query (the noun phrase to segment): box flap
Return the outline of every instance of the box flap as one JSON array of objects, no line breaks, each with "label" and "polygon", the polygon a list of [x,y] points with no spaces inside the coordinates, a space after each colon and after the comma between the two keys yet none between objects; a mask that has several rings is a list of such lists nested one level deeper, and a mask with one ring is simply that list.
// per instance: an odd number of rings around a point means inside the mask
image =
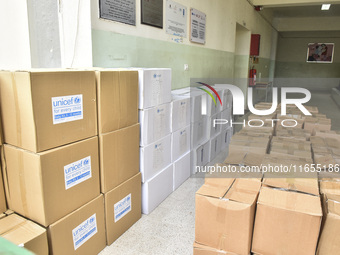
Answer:
[{"label": "box flap", "polygon": [[328,181],[321,181],[320,184],[320,193],[326,195],[328,199],[331,199],[340,202],[340,181],[337,181],[332,180]]},{"label": "box flap", "polygon": [[12,214],[0,220],[0,235],[2,235],[14,229],[20,225],[21,224],[25,223],[26,220],[23,218],[15,214]]},{"label": "box flap", "polygon": [[194,255],[236,255],[238,254],[228,252],[221,250],[216,249],[211,247],[200,244],[196,242],[195,241],[193,246],[194,250]]},{"label": "box flap", "polygon": [[275,178],[269,178],[273,175],[278,175],[275,173],[271,174],[267,172],[264,176],[263,183],[267,185],[272,187],[281,188],[294,191],[298,191],[311,194],[318,196],[319,194],[319,189],[317,175],[315,172],[316,177],[311,179],[312,175],[308,176],[311,178],[279,178],[279,175]]},{"label": "box flap", "polygon": [[276,189],[265,187],[263,187],[260,192],[258,203],[261,204],[286,210],[298,212],[306,214],[318,216],[322,216],[321,203],[319,197],[295,192]]},{"label": "box flap", "polygon": [[205,179],[205,183],[196,193],[196,194],[218,198],[222,198],[230,188],[234,181],[234,179],[220,178],[207,178]]},{"label": "box flap", "polygon": [[236,179],[232,186],[229,190],[225,196],[225,198],[238,202],[245,203],[251,205],[256,201],[259,191],[261,187],[261,181],[257,179]]},{"label": "box flap", "polygon": [[340,216],[340,202],[328,199],[327,201],[328,211],[330,213],[336,214],[336,215]]}]

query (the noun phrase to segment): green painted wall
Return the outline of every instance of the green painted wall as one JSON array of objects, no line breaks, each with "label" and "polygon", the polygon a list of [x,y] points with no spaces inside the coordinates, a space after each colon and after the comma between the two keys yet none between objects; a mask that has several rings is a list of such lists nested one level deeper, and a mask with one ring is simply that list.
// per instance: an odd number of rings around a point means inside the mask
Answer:
[{"label": "green painted wall", "polygon": [[[108,67],[163,67],[172,68],[173,73],[172,77],[172,88],[175,89],[190,86],[190,78],[211,78],[228,79],[233,78],[234,66],[234,54],[230,52],[216,50],[170,42],[119,34],[112,32],[92,29],[93,47],[93,66]],[[189,64],[189,71],[184,71],[184,64]]]}]

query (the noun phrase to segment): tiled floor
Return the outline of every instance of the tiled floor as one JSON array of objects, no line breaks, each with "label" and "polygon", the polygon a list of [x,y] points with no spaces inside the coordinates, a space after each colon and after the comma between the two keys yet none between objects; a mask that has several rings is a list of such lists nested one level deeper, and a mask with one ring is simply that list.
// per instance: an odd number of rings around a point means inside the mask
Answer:
[{"label": "tiled floor", "polygon": [[[141,219],[113,244],[102,251],[100,255],[165,255],[183,255],[192,254],[192,247],[194,240],[194,232],[195,220],[194,216],[195,210],[195,192],[200,188],[204,181],[202,178],[195,178],[193,177],[188,180],[172,194],[157,208],[150,215],[143,215]],[[334,130],[340,130],[340,110],[335,103],[327,93],[313,93],[309,105],[318,106],[321,113],[325,114],[332,119],[332,125]],[[224,150],[210,164],[223,161],[227,154],[227,150]]]}]

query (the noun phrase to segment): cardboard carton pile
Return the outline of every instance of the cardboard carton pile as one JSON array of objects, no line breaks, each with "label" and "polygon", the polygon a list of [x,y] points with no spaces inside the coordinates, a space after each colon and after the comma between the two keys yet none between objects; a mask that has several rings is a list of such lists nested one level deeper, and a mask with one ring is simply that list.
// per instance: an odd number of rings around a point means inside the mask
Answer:
[{"label": "cardboard carton pile", "polygon": [[[339,250],[340,208],[340,182],[339,172],[338,154],[340,139],[339,133],[335,131],[321,130],[317,127],[310,130],[305,128],[307,118],[301,118],[295,108],[290,108],[288,114],[295,114],[287,117],[297,120],[298,128],[278,127],[284,120],[283,116],[269,116],[274,119],[279,119],[272,131],[265,127],[261,133],[259,128],[244,128],[231,138],[229,153],[223,164],[217,164],[216,167],[223,166],[234,166],[240,170],[242,166],[257,167],[260,171],[261,178],[256,178],[253,173],[251,180],[246,174],[246,178],[238,178],[242,175],[210,175],[216,178],[206,178],[205,183],[196,193],[196,213],[194,255],[209,254],[280,254],[284,255],[299,254],[337,254]],[[322,162],[328,166],[332,165],[333,177],[323,178],[319,177],[317,172],[312,169]],[[244,211],[249,205],[251,209],[245,219],[238,221],[240,217],[244,216]],[[307,107],[313,112],[314,116],[320,116],[316,107]],[[250,190],[254,183],[259,183],[254,194]],[[266,104],[259,104],[259,109],[267,109],[271,107]],[[289,170],[281,174],[274,169],[285,169]],[[327,170],[329,167],[322,167],[316,170]],[[251,115],[250,119],[259,119]],[[304,175],[298,172],[305,170]],[[242,182],[248,184],[239,186]],[[247,196],[241,192],[246,191]]]},{"label": "cardboard carton pile", "polygon": [[[38,69],[28,71],[0,72],[1,110],[5,145],[2,149],[2,163],[7,205],[1,200],[1,212],[5,211],[7,206],[21,217],[15,214],[4,217],[0,224],[9,225],[10,229],[1,235],[15,243],[22,241],[25,247],[38,254],[98,254],[107,244],[111,244],[141,217],[141,191],[139,167],[138,83],[138,72],[129,70],[116,70],[98,69],[85,71],[75,70],[49,70]],[[2,178],[0,184],[0,197],[2,193]],[[24,230],[30,231],[30,235],[26,235]]]}]

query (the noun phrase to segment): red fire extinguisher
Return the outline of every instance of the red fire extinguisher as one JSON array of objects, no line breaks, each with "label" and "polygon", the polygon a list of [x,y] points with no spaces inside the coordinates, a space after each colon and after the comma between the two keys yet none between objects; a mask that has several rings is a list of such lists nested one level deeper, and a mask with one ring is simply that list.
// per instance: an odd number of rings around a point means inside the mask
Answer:
[{"label": "red fire extinguisher", "polygon": [[254,65],[250,70],[249,75],[249,86],[255,86],[256,82],[256,72],[257,72],[255,68],[254,69]]}]

